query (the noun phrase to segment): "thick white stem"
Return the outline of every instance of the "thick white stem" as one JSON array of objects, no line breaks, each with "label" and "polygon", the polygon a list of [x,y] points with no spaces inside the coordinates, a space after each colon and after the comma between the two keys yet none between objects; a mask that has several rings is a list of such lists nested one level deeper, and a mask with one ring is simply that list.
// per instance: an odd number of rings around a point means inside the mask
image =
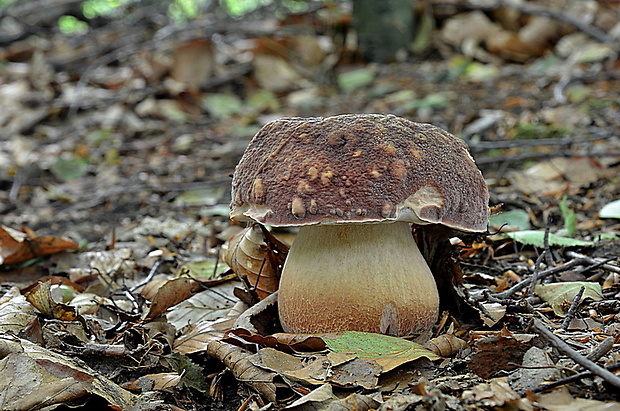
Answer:
[{"label": "thick white stem", "polygon": [[408,223],[397,223],[324,225],[302,227],[289,253],[283,269],[278,300],[280,320],[285,331],[295,333],[320,333],[350,330],[383,333],[400,336],[421,333],[431,328],[437,318],[439,299],[434,279],[414,240]]}]

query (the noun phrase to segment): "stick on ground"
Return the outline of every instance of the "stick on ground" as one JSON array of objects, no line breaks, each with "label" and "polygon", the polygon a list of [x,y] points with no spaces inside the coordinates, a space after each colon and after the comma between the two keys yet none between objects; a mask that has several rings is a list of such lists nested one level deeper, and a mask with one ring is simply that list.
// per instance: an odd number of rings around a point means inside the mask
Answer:
[{"label": "stick on ground", "polygon": [[611,372],[591,361],[573,349],[538,320],[534,319],[533,325],[537,332],[562,352],[578,364],[589,370],[595,375],[599,376],[613,386],[620,388],[620,378]]}]

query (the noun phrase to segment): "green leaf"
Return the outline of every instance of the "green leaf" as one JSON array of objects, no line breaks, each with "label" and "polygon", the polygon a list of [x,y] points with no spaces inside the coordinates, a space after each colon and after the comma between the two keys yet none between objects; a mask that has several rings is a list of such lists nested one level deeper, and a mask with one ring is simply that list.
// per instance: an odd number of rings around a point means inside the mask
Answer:
[{"label": "green leaf", "polygon": [[567,282],[563,283],[557,283],[538,285],[534,288],[534,292],[546,302],[550,304],[553,309],[555,314],[563,318],[572,302],[582,286],[585,288],[582,296],[580,302],[586,298],[590,298],[595,301],[599,301],[603,299],[601,285],[597,283],[585,282]]},{"label": "green leaf", "polygon": [[563,196],[560,205],[560,209],[564,219],[564,231],[568,237],[574,237],[576,233],[576,216],[574,211],[568,207],[567,200],[567,196]]},{"label": "green leaf", "polygon": [[490,217],[490,225],[494,227],[500,227],[505,224],[509,227],[515,227],[521,230],[528,230],[530,227],[530,220],[529,216],[527,212],[523,210],[513,210],[505,212]]},{"label": "green leaf", "polygon": [[200,281],[204,281],[219,278],[217,277],[228,269],[226,264],[220,261],[213,259],[208,260],[194,261],[186,263],[181,267],[181,271],[187,270],[187,272],[191,278]]},{"label": "green leaf", "polygon": [[276,94],[271,91],[267,90],[259,90],[254,93],[247,99],[247,103],[249,106],[257,111],[262,112],[267,111],[272,112],[276,111],[280,109],[280,103]]},{"label": "green leaf", "polygon": [[339,87],[345,92],[350,92],[363,87],[370,85],[374,81],[375,75],[374,71],[368,68],[364,68],[351,71],[345,72],[339,75],[337,79]]},{"label": "green leaf", "polygon": [[599,217],[602,218],[620,218],[620,200],[615,200],[603,206],[599,213]]},{"label": "green leaf", "polygon": [[221,118],[226,118],[243,111],[243,104],[240,98],[232,94],[214,93],[206,96],[203,101],[205,107],[214,117]]},{"label": "green leaf", "polygon": [[432,93],[421,99],[413,100],[403,105],[404,109],[410,109],[433,108],[440,108],[448,106],[450,102],[448,98],[444,94],[440,93]]},{"label": "green leaf", "polygon": [[348,331],[335,338],[322,337],[328,347],[331,351],[343,353],[351,353],[361,358],[367,358],[372,359],[384,367],[385,371],[401,364],[424,357],[430,360],[435,360],[440,358],[440,357],[418,344],[411,341],[396,337],[372,333],[352,331]]},{"label": "green leaf", "polygon": [[79,178],[85,175],[87,171],[87,163],[85,159],[74,156],[70,158],[64,158],[60,157],[51,165],[50,171],[59,179],[66,182]]},{"label": "green leaf", "polygon": [[[544,247],[544,239],[545,233],[544,231],[530,230],[525,230],[510,233],[506,233],[506,236],[521,244],[532,245],[540,248]],[[593,245],[593,242],[565,237],[550,233],[549,235],[548,242],[550,246],[589,246]]]},{"label": "green leaf", "polygon": [[185,191],[179,194],[174,200],[174,204],[178,205],[193,206],[199,206],[203,205],[210,206],[216,205],[223,196],[225,189],[221,187],[208,187],[208,188]]}]

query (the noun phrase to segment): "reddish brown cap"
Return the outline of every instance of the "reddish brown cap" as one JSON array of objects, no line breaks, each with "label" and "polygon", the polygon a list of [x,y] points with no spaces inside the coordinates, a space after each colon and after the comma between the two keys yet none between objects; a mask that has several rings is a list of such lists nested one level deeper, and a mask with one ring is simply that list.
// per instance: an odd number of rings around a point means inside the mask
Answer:
[{"label": "reddish brown cap", "polygon": [[232,184],[231,218],[240,221],[251,219],[271,226],[298,226],[325,223],[351,223],[405,221],[421,224],[438,223],[464,231],[486,231],[489,214],[487,187],[464,142],[446,131],[429,124],[417,123],[391,115],[365,114],[351,114],[322,118],[284,118],[267,123],[253,138],[236,168]]}]

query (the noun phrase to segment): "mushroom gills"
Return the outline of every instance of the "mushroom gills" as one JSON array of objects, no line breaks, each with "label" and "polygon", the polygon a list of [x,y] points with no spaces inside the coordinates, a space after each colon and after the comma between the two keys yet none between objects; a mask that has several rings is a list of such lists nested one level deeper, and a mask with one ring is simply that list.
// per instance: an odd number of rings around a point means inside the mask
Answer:
[{"label": "mushroom gills", "polygon": [[437,319],[439,299],[434,279],[412,236],[409,223],[402,222],[368,224],[342,224],[303,226],[293,244],[284,265],[279,289],[278,306],[281,324],[287,333],[324,333],[350,330],[382,333],[399,336],[423,333],[431,328]]}]

